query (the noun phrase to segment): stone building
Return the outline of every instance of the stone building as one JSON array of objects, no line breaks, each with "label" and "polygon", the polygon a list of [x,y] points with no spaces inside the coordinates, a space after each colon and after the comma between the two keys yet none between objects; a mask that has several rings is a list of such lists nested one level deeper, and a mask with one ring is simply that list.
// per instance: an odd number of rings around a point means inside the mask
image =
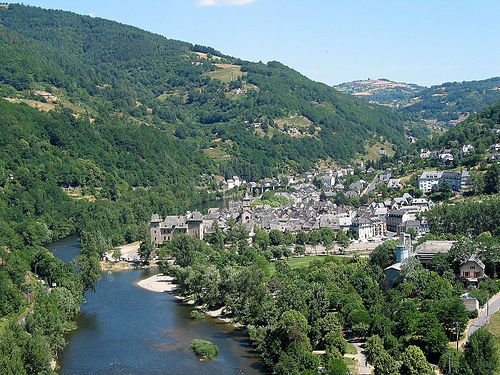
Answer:
[{"label": "stone building", "polygon": [[196,211],[183,216],[166,216],[164,220],[163,218],[157,214],[152,215],[150,223],[151,242],[156,246],[169,241],[177,234],[186,234],[195,237],[199,239],[203,239],[204,227],[203,217],[201,213]]}]

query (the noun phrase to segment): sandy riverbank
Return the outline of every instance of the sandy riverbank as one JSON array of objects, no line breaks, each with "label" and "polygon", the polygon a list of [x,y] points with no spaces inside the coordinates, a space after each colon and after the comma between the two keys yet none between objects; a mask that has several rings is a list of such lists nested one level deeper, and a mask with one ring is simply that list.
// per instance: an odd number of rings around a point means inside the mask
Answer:
[{"label": "sandy riverbank", "polygon": [[174,278],[170,276],[161,274],[158,274],[137,282],[138,286],[153,292],[167,292],[175,298],[192,305],[209,316],[216,318],[237,327],[241,327],[241,325],[235,323],[229,318],[227,314],[224,314],[224,307],[210,309],[206,307],[194,305],[194,301],[181,296],[177,292],[177,285],[173,283]]},{"label": "sandy riverbank", "polygon": [[171,292],[177,289],[177,286],[173,282],[173,277],[161,274],[157,274],[146,279],[139,281],[137,285],[145,289],[155,292]]}]

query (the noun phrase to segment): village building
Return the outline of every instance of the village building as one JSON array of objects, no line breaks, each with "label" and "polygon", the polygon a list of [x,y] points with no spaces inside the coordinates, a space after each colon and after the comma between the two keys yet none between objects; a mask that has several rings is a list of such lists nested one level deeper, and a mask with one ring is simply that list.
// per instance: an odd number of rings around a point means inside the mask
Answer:
[{"label": "village building", "polygon": [[472,255],[465,263],[461,265],[460,270],[460,276],[467,280],[468,285],[478,285],[482,278],[484,278],[485,265],[476,255]]},{"label": "village building", "polygon": [[392,288],[394,286],[394,282],[399,276],[401,272],[401,267],[404,261],[410,257],[414,255],[412,250],[411,239],[411,235],[404,233],[400,233],[400,243],[396,247],[396,263],[386,268],[384,272],[387,283],[388,288]]},{"label": "village building", "polygon": [[184,216],[166,216],[164,220],[157,214],[153,214],[151,218],[150,225],[151,242],[156,246],[165,242],[172,240],[173,236],[179,234],[186,234],[203,240],[204,228],[203,215],[199,212],[195,211]]},{"label": "village building", "polygon": [[417,187],[425,193],[430,193],[434,185],[440,186],[445,180],[449,184],[454,191],[463,192],[467,191],[468,187],[468,180],[471,174],[467,171],[463,171],[459,172],[455,171],[424,171],[417,181]]},{"label": "village building", "polygon": [[434,241],[427,241],[417,246],[415,250],[415,255],[424,266],[430,261],[432,260],[434,256],[441,253],[446,255],[451,249],[453,247],[454,241],[438,241],[432,240]]}]

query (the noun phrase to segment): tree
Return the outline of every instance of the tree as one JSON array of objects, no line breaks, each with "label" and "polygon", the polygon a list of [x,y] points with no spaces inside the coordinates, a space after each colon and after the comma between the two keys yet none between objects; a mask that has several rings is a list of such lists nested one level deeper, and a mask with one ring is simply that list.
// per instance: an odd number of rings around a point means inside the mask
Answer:
[{"label": "tree", "polygon": [[79,276],[83,291],[91,290],[95,291],[95,285],[97,281],[101,278],[101,269],[98,257],[89,255],[79,255],[75,260],[75,268],[76,272]]},{"label": "tree", "polygon": [[296,236],[296,242],[298,245],[302,245],[302,246],[306,244],[309,240],[307,233],[306,233],[303,231],[299,231]]},{"label": "tree", "polygon": [[112,258],[116,261],[114,262],[119,261],[122,255],[121,249],[119,248],[114,248],[112,252]]},{"label": "tree", "polygon": [[152,252],[153,252],[153,247],[150,240],[148,239],[146,240],[141,242],[139,247],[138,254],[140,258],[144,264],[148,265],[150,261]]},{"label": "tree", "polygon": [[254,229],[255,234],[253,238],[253,242],[256,247],[263,251],[267,249],[269,247],[270,243],[270,239],[269,235],[265,230],[261,228],[256,226]]},{"label": "tree", "polygon": [[470,176],[468,180],[468,183],[470,187],[470,191],[474,194],[478,195],[483,193],[485,189],[485,183],[484,179],[483,174],[477,171],[473,171]]},{"label": "tree", "polygon": [[274,246],[278,246],[283,244],[284,242],[284,234],[280,231],[276,229],[274,229],[269,232],[269,236],[270,244]]},{"label": "tree", "polygon": [[395,263],[396,259],[396,254],[395,250],[398,243],[398,241],[394,240],[384,242],[383,244],[377,246],[370,255],[369,263],[377,266],[381,268],[382,270],[391,265]]},{"label": "tree", "polygon": [[427,361],[422,351],[418,346],[410,345],[406,349],[402,356],[402,363],[400,371],[401,375],[433,375],[434,373],[431,366]]},{"label": "tree", "polygon": [[494,336],[484,328],[480,328],[470,336],[464,348],[464,356],[474,375],[494,375],[498,366],[498,354],[496,350]]},{"label": "tree", "polygon": [[453,349],[449,349],[446,353],[442,355],[439,361],[438,365],[440,369],[442,374],[459,375],[474,375],[467,362],[462,352],[458,352]]},{"label": "tree", "polygon": [[500,164],[496,163],[493,163],[489,168],[485,176],[484,181],[484,192],[488,194],[498,193],[500,190]]},{"label": "tree", "polygon": [[449,183],[445,180],[439,185],[439,192],[441,196],[441,199],[445,200],[453,196],[453,191]]},{"label": "tree", "polygon": [[345,248],[349,247],[350,242],[349,239],[343,230],[341,230],[337,233],[337,237],[336,239],[339,244],[342,248],[343,249],[347,249]]},{"label": "tree", "polygon": [[298,343],[310,348],[310,342],[308,336],[310,329],[309,325],[306,318],[299,312],[295,310],[290,310],[284,312],[281,316],[278,325],[277,330],[278,336],[281,340],[282,344],[286,347],[293,343]]},{"label": "tree", "polygon": [[342,358],[332,358],[327,361],[325,368],[325,374],[330,375],[345,375],[349,373],[349,370],[346,364]]}]

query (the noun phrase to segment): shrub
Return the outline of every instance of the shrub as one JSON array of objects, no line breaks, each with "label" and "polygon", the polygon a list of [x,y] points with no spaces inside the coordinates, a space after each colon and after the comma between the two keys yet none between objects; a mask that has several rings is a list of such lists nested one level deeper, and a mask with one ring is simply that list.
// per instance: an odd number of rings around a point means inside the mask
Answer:
[{"label": "shrub", "polygon": [[190,349],[194,351],[196,355],[204,359],[212,359],[217,355],[218,351],[218,347],[212,343],[208,341],[199,339],[195,339],[191,342],[190,347]]},{"label": "shrub", "polygon": [[204,313],[203,313],[198,310],[192,310],[190,314],[190,318],[193,319],[197,320],[200,319],[204,319],[205,317]]}]

